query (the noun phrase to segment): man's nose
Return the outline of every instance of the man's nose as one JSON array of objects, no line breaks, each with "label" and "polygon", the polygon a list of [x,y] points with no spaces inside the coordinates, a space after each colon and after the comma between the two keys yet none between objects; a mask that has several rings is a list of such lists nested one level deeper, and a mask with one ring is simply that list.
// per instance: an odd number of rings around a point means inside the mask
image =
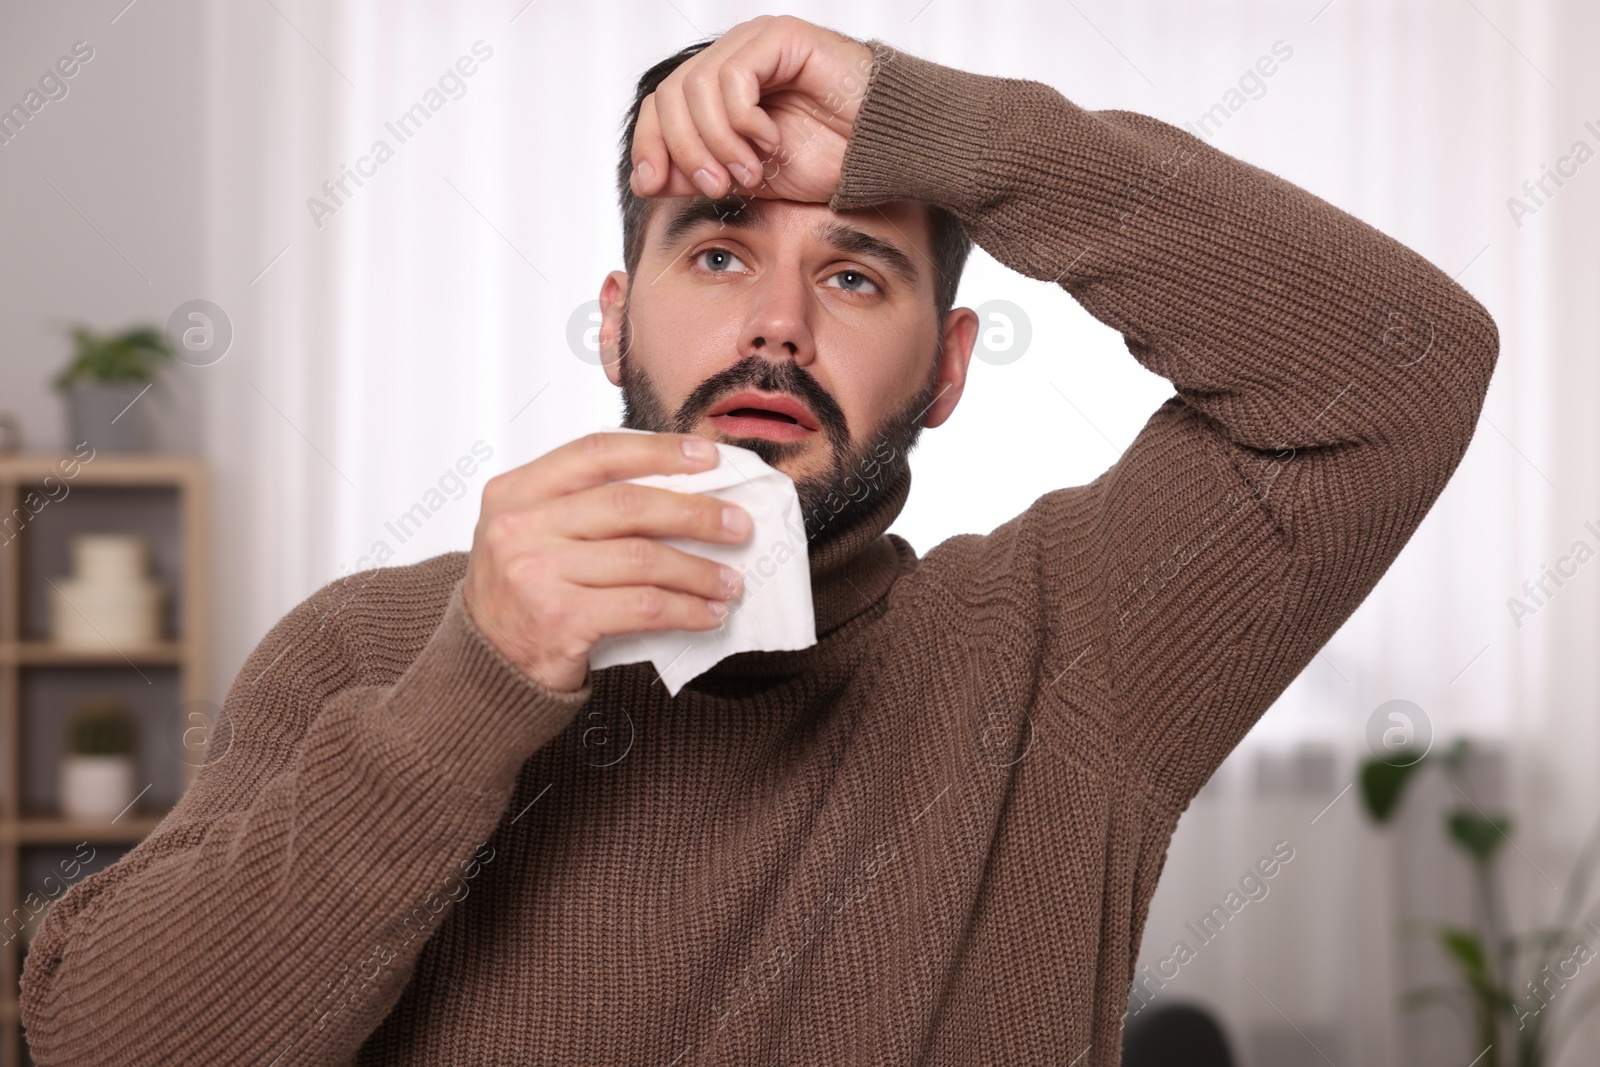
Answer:
[{"label": "man's nose", "polygon": [[750,291],[752,305],[740,337],[740,356],[755,355],[777,360],[788,358],[802,364],[809,364],[815,357],[814,340],[810,329],[811,297],[807,283],[797,274],[787,277],[770,274],[759,281]]}]

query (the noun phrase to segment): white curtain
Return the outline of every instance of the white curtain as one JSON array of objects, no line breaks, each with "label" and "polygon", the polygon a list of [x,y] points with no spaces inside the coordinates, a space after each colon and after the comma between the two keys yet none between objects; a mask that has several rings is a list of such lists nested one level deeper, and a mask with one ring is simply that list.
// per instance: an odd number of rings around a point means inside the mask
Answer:
[{"label": "white curtain", "polygon": [[[1449,489],[1378,589],[1266,717],[1182,821],[1147,927],[1142,963],[1152,964],[1278,840],[1295,850],[1269,887],[1159,993],[1211,1003],[1224,1015],[1246,1065],[1468,1063],[1454,1020],[1438,1012],[1396,1022],[1395,995],[1431,961],[1397,948],[1395,918],[1463,906],[1433,821],[1416,816],[1387,838],[1365,828],[1350,783],[1371,711],[1390,698],[1415,701],[1442,742],[1465,732],[1502,742],[1519,849],[1506,871],[1525,922],[1545,911],[1600,798],[1594,787],[1598,563],[1516,627],[1504,603],[1596,520],[1594,244],[1600,161],[1517,224],[1505,203],[1600,118],[1591,54],[1596,18],[1577,3],[1483,0],[1077,3],[911,1],[892,5],[807,4],[792,13],[965,69],[1045,81],[1084,107],[1130,109],[1193,125],[1218,102],[1244,103],[1199,132],[1218,146],[1300,184],[1416,248],[1478,295],[1500,323],[1503,355],[1479,434]],[[503,1],[459,6],[282,0],[244,6],[213,0],[208,9],[208,279],[235,326],[234,348],[208,378],[206,448],[219,476],[218,675],[224,685],[271,622],[324,581],[376,562],[404,563],[469,544],[483,480],[619,416],[618,398],[585,348],[568,343],[621,253],[613,183],[619,123],[639,72],[677,47],[758,13],[744,5],[682,1],[611,8]],[[1014,301],[1031,320],[1033,341],[1023,358],[1000,366],[977,361],[959,413],[918,445],[913,496],[895,529],[923,551],[951,534],[994,528],[1050,489],[1090,480],[1114,459],[1169,390],[1059,289],[1012,275],[977,253],[959,302]],[[1269,53],[1281,59],[1272,77],[1241,84],[1242,75]],[[1594,1041],[1562,1063],[1593,1062]],[[410,111],[418,128],[388,129]]]}]

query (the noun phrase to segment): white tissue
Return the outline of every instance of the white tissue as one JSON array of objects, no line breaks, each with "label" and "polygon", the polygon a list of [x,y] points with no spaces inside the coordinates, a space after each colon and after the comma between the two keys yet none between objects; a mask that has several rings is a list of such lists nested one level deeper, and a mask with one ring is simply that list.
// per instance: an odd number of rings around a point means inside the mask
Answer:
[{"label": "white tissue", "polygon": [[[718,466],[696,473],[642,476],[625,480],[642,485],[709,495],[742,506],[753,518],[753,533],[742,542],[728,545],[684,537],[660,537],[661,543],[734,567],[745,577],[742,597],[728,601],[730,610],[719,630],[656,630],[604,636],[591,648],[589,662],[593,670],[634,662],[651,660],[671,695],[725,657],[739,652],[799,650],[817,643],[807,542],[799,500],[792,480],[748,449],[716,442],[720,454]],[[602,432],[649,432],[604,426]]]}]

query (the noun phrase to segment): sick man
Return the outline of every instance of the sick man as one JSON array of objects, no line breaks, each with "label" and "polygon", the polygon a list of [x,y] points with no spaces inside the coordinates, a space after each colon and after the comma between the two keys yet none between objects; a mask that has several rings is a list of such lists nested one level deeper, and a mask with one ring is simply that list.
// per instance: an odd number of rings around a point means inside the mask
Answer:
[{"label": "sick man", "polygon": [[[273,626],[238,674],[194,785],[146,840],[57,899],[34,940],[23,980],[23,1021],[39,1064],[1116,1064],[1141,932],[1177,819],[1223,759],[1371,590],[1437,498],[1469,443],[1498,352],[1497,327],[1476,301],[1420,256],[1313,195],[1146,115],[1081,109],[1044,83],[968,73],[786,17],[760,17],[654,67],[642,78],[621,149],[625,270],[603,280],[601,351],[634,433],[590,434],[488,481],[471,550],[339,578]],[[1059,285],[1175,387],[1118,461],[1092,484],[1049,491],[994,531],[953,536],[920,557],[888,527],[907,501],[912,442],[955,411],[981,323],[952,301],[971,241],[1020,274]],[[744,509],[629,479],[708,469],[713,441],[747,446],[796,482],[806,527],[809,566],[818,641],[801,651],[732,654],[670,696],[649,661],[592,671],[587,652],[603,635],[718,628],[754,580],[663,540],[737,544],[752,536]]]}]

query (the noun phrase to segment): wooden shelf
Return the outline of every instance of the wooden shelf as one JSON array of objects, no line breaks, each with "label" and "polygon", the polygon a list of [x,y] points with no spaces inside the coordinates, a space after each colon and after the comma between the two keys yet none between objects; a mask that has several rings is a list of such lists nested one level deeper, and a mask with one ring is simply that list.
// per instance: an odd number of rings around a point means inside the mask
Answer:
[{"label": "wooden shelf", "polygon": [[[168,486],[203,476],[203,461],[197,457],[172,454],[115,454],[99,452],[86,459],[71,452],[55,453],[17,453],[0,455],[0,481],[16,484],[40,482],[47,476],[54,476],[70,485],[125,486]],[[72,466],[76,466],[76,474],[67,475]]]},{"label": "wooden shelf", "polygon": [[119,646],[113,649],[100,650],[66,647],[45,641],[0,641],[0,664],[85,666],[170,665],[182,664],[186,650],[184,642],[170,641],[144,646]]},{"label": "wooden shelf", "polygon": [[0,827],[0,845],[32,844],[51,845],[71,845],[86,841],[112,844],[123,843],[134,844],[144,839],[161,822],[161,817],[144,814],[127,814],[112,822],[99,822],[47,817],[29,817],[17,820],[6,820]]},{"label": "wooden shelf", "polygon": [[[86,450],[75,452],[0,455],[0,913],[13,915],[36,886],[26,885],[25,861],[39,863],[39,850],[70,849],[82,841],[110,847],[100,851],[112,857],[144,840],[160,822],[159,808],[190,785],[195,768],[180,758],[175,783],[163,778],[155,799],[147,794],[114,822],[83,821],[29,812],[41,802],[37,790],[29,799],[23,785],[39,772],[23,755],[26,738],[40,739],[37,700],[53,708],[83,682],[74,671],[93,671],[94,686],[126,684],[105,668],[122,669],[135,684],[145,708],[152,700],[217,701],[206,680],[209,599],[207,479],[203,461],[190,455],[118,454]],[[40,608],[41,567],[59,567],[61,537],[76,531],[138,529],[168,546],[161,568],[176,583],[173,609],[179,636],[152,645],[101,649],[68,648],[40,638],[46,616]],[[0,1063],[26,1063],[20,1015],[21,943],[15,939],[0,948]],[[142,681],[132,672],[154,667],[167,669]],[[26,516],[19,529],[14,516]]]}]

